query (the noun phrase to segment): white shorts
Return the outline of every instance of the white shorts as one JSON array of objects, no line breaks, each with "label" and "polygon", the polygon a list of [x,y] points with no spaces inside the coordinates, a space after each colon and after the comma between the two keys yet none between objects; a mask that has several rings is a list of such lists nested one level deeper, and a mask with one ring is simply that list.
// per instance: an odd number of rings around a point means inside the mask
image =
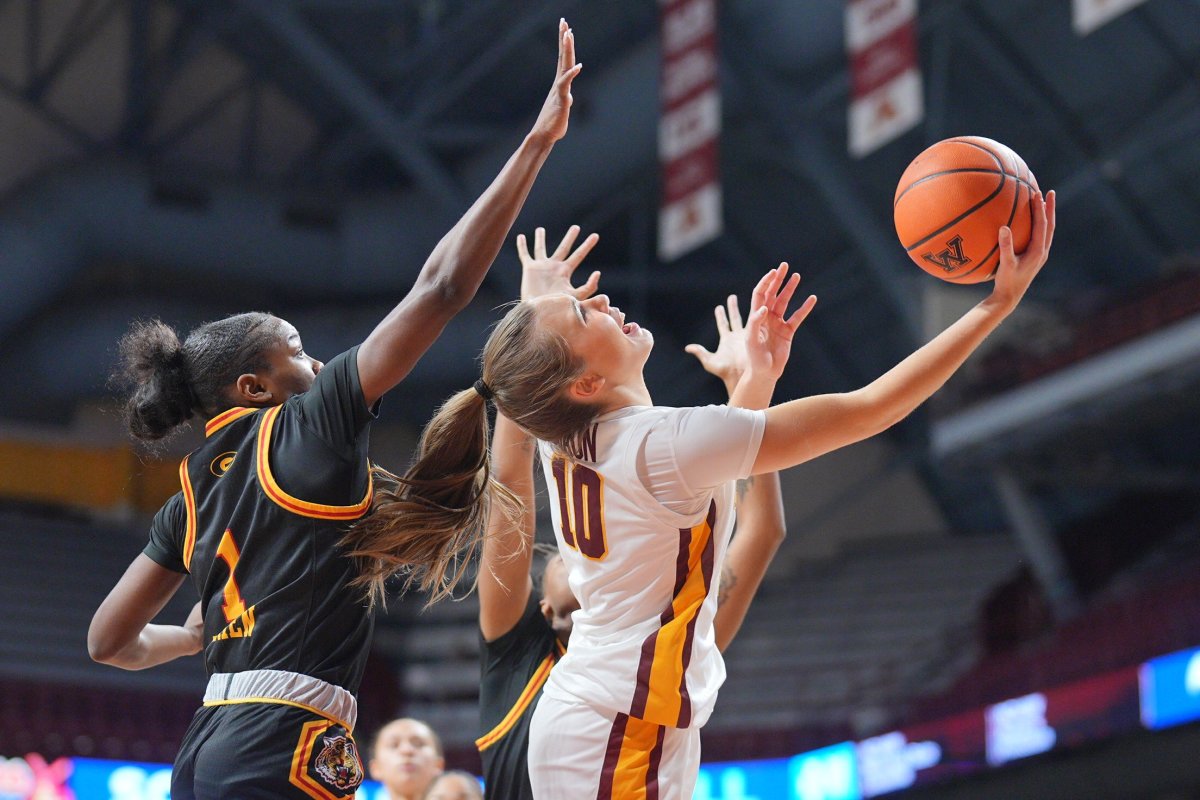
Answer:
[{"label": "white shorts", "polygon": [[545,800],[691,800],[700,767],[700,735],[698,727],[676,728],[657,725],[616,713],[603,711],[578,701],[560,699],[543,693],[532,716],[528,756],[529,772],[534,798]]}]

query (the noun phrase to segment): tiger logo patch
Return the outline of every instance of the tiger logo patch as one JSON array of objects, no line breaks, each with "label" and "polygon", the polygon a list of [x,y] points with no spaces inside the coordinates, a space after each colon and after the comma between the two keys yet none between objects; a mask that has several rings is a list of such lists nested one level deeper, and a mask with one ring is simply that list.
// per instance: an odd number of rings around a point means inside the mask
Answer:
[{"label": "tiger logo patch", "polygon": [[361,784],[364,778],[362,766],[354,742],[344,736],[323,737],[324,747],[314,760],[313,768],[317,775],[329,785],[341,791],[352,792]]}]

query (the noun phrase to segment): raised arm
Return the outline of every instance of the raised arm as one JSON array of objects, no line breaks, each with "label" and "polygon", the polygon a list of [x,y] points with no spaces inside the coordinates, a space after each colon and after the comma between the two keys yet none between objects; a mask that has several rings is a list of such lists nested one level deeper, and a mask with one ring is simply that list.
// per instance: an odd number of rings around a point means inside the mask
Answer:
[{"label": "raised arm", "polygon": [[[785,519],[778,473],[761,474],[738,482],[737,529],[726,554],[718,584],[718,609],[714,619],[715,636],[718,648],[724,651],[736,635],[770,563],[786,534]],[[714,308],[719,339],[717,348],[711,352],[699,344],[690,344],[684,349],[698,358],[704,369],[722,380],[731,400],[748,365],[747,330],[743,324],[736,295],[729,295],[725,305]],[[782,273],[761,281],[752,298],[752,307],[764,307]],[[774,296],[784,310],[798,282],[794,275]],[[760,402],[769,403],[771,394],[760,394],[773,388],[774,382],[769,381],[756,388]],[[802,308],[806,314],[816,300],[809,298]],[[803,317],[794,317],[789,323],[798,326]]]},{"label": "raised arm", "polygon": [[[491,511],[484,541],[477,585],[480,599],[479,624],[483,637],[490,642],[510,631],[520,620],[532,591],[531,571],[535,524],[535,508],[533,467],[536,455],[536,440],[498,412],[492,443],[492,476],[511,490],[523,503],[523,512],[518,520],[513,520],[496,508]],[[574,289],[570,282],[571,276],[599,239],[592,233],[575,250],[571,249],[581,229],[572,225],[553,253],[547,255],[544,228],[536,228],[532,257],[523,234],[517,237],[517,248],[522,267],[522,300],[557,291],[568,292],[583,300],[595,292],[600,273],[594,271],[583,286]]]},{"label": "raised arm", "polygon": [[139,554],[131,564],[124,575],[95,612],[88,633],[88,653],[95,661],[130,670],[139,670],[199,652],[203,644],[202,621],[199,603],[194,606],[183,626],[150,624],[181,585],[185,576],[162,567],[144,554]]},{"label": "raised arm", "polygon": [[555,82],[532,129],[492,183],[432,251],[410,292],[363,342],[357,354],[360,380],[368,406],[405,378],[420,357],[436,339],[450,319],[471,301],[506,237],[554,143],[565,136],[572,99],[570,86],[583,65],[575,63],[573,33],[562,19],[559,24],[559,55]]},{"label": "raised arm", "polygon": [[524,508],[516,521],[495,507],[490,511],[487,530],[483,543],[477,586],[479,594],[479,626],[484,639],[491,641],[510,631],[522,617],[532,591],[531,572],[536,510],[533,469],[536,452],[535,440],[498,412],[492,442],[492,475],[519,498]]},{"label": "raised arm", "polygon": [[880,433],[906,417],[941,387],[995,328],[1013,311],[1048,257],[1055,225],[1055,197],[1052,191],[1044,200],[1039,192],[1034,199],[1034,229],[1031,243],[1021,256],[1014,255],[1010,229],[1000,229],[1001,258],[992,293],[943,332],[866,387],[848,393],[817,396],[786,402],[768,409],[766,431],[753,469],[756,474],[787,468]]},{"label": "raised arm", "polygon": [[738,633],[753,599],[776,552],[786,536],[786,526],[779,475],[774,472],[751,477],[738,482],[739,499],[736,531],[727,551],[718,586],[718,609],[714,619],[715,638],[718,648],[724,651]]}]

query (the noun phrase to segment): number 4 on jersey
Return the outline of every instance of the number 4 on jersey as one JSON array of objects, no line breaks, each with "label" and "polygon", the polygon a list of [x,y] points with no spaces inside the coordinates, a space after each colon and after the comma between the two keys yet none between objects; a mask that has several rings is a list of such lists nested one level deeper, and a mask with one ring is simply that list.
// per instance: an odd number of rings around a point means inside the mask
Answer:
[{"label": "number 4 on jersey", "polygon": [[556,484],[559,501],[560,530],[566,544],[591,560],[602,560],[607,554],[607,546],[604,524],[603,494],[603,476],[585,465],[569,462],[563,457],[554,457],[551,462],[553,476]]}]

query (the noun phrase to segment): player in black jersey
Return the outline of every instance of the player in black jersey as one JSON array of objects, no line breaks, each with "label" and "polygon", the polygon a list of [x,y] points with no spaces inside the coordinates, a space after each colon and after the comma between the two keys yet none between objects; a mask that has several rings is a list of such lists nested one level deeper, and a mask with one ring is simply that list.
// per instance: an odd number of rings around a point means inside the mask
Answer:
[{"label": "player in black jersey", "polygon": [[[557,77],[531,131],[490,186],[434,249],[409,293],[361,344],[323,364],[305,353],[296,328],[266,313],[240,314],[198,327],[183,342],[161,321],[137,323],[121,342],[124,376],[133,387],[125,411],[134,437],[160,440],[194,415],[206,417],[205,442],[180,464],[181,491],[165,503],[152,522],[149,543],[99,607],[88,632],[89,652],[96,661],[138,670],[202,650],[210,683],[176,758],[171,790],[173,799],[340,798],[352,796],[363,779],[363,766],[352,736],[358,690],[372,634],[373,608],[387,578],[400,569],[435,595],[449,590],[458,576],[457,556],[475,546],[485,515],[478,509],[439,527],[430,525],[423,509],[475,505],[466,501],[498,493],[475,446],[469,459],[428,461],[424,451],[402,479],[372,468],[367,459],[368,430],[381,396],[401,382],[452,317],[470,302],[500,247],[551,148],[567,132],[572,82],[578,72],[572,31],[560,20]],[[201,599],[184,626],[149,624],[189,575]],[[486,441],[487,425],[467,424],[431,436],[441,444]]]},{"label": "player in black jersey", "polygon": [[[475,742],[481,753],[487,797],[508,800],[532,800],[527,764],[529,723],[544,683],[556,661],[565,651],[571,632],[571,613],[580,607],[567,582],[566,569],[556,552],[547,558],[542,576],[540,598],[534,598],[531,574],[534,533],[534,440],[508,419],[498,413],[492,445],[494,476],[524,500],[525,513],[517,525],[498,512],[491,513],[477,584],[480,598],[481,660],[480,718],[482,735]],[[739,629],[753,597],[786,532],[778,473],[750,477],[739,483],[738,527],[727,554],[719,585],[719,605],[714,624],[717,646],[724,650]],[[580,288],[571,287],[569,278],[597,241],[594,234],[571,252],[580,229],[573,225],[554,253],[547,256],[543,228],[536,231],[532,258],[521,235],[516,239],[523,269],[522,299],[562,290],[582,300],[596,292],[600,273],[594,272]],[[695,343],[686,348],[732,392],[744,368],[743,325],[734,296],[715,310],[720,343],[714,353]]]}]

